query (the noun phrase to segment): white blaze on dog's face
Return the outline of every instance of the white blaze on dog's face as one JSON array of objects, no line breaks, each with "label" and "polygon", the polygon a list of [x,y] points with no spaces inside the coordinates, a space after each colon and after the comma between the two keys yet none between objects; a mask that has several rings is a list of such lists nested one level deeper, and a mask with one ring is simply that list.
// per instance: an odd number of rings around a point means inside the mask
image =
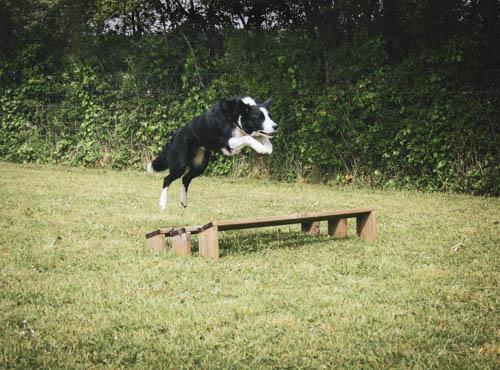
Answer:
[{"label": "white blaze on dog's face", "polygon": [[264,120],[262,123],[262,128],[261,132],[265,134],[273,135],[275,133],[277,126],[275,122],[271,119],[269,113],[266,108],[262,107],[259,108],[264,115]]},{"label": "white blaze on dog's face", "polygon": [[272,119],[268,109],[271,104],[271,99],[266,100],[262,105],[257,105],[253,99],[249,97],[246,97],[241,100],[246,106],[244,111],[240,116],[238,120],[240,125],[246,133],[252,136],[264,136],[271,138],[276,132],[278,126]]}]

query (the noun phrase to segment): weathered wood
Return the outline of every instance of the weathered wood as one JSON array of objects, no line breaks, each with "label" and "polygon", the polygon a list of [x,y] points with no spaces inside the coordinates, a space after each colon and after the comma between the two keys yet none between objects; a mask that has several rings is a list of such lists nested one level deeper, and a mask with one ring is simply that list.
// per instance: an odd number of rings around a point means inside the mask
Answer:
[{"label": "weathered wood", "polygon": [[320,235],[320,222],[318,221],[314,221],[316,222],[305,223],[301,223],[301,231],[304,233],[310,234],[311,235],[316,236]]},{"label": "weathered wood", "polygon": [[212,258],[216,260],[219,258],[219,248],[218,229],[217,225],[211,227],[204,230],[198,234],[199,252],[200,256],[207,258]]},{"label": "weathered wood", "polygon": [[359,236],[362,240],[371,241],[375,240],[376,236],[376,219],[375,212],[373,211],[367,214],[363,214],[356,217],[357,221],[356,227],[358,238]]},{"label": "weathered wood", "polygon": [[184,256],[190,256],[191,254],[191,233],[189,232],[185,232],[178,235],[173,236],[172,239],[172,247],[177,255]]},{"label": "weathered wood", "polygon": [[213,224],[217,225],[220,231],[234,230],[248,228],[253,228],[300,223],[307,223],[324,220],[339,218],[346,218],[355,217],[362,214],[367,214],[375,210],[372,208],[361,208],[357,209],[353,209],[336,211],[299,213],[280,216],[274,216],[244,219],[217,221]]},{"label": "weathered wood", "polygon": [[208,224],[197,226],[189,226],[176,229],[172,229],[168,234],[168,236],[172,236],[179,235],[183,233],[188,232],[192,234],[197,234],[213,226],[213,222],[206,223]]},{"label": "weathered wood", "polygon": [[347,218],[342,218],[338,219],[329,219],[328,222],[328,235],[334,237],[343,238],[347,236]]},{"label": "weathered wood", "polygon": [[154,235],[147,238],[147,244],[151,249],[159,251],[165,251],[165,235],[160,233],[158,233]]},{"label": "weathered wood", "polygon": [[347,218],[357,218],[356,233],[361,239],[371,241],[376,238],[376,229],[375,208],[358,208],[338,211],[316,212],[299,213],[286,215],[234,220],[215,221],[199,226],[186,226],[188,227],[158,229],[146,235],[147,243],[154,249],[165,250],[165,237],[172,237],[174,248],[178,254],[189,255],[190,251],[191,235],[198,234],[200,256],[217,259],[219,258],[219,247],[218,232],[222,231],[301,223],[303,231],[313,235],[319,235],[319,221],[328,220],[328,232],[330,236],[343,237],[347,236]]},{"label": "weathered wood", "polygon": [[175,228],[164,228],[158,229],[146,234],[146,239],[151,238],[158,234],[163,234],[168,237],[179,235],[183,233],[188,232],[192,234],[196,234],[212,226],[212,221],[204,225],[190,226]]},{"label": "weathered wood", "polygon": [[158,229],[156,230],[155,230],[146,234],[146,239],[148,239],[153,237],[161,233],[161,231],[162,230]]}]

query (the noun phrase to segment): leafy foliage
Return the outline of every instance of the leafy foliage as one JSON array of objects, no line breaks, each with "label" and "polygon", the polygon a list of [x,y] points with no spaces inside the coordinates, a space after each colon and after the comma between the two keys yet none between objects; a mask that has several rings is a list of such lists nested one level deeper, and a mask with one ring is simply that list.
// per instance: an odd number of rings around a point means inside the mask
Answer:
[{"label": "leafy foliage", "polygon": [[55,162],[89,166],[138,167],[160,150],[169,134],[223,97],[248,94],[260,100],[274,96],[272,113],[281,126],[272,157],[262,159],[248,152],[237,158],[220,158],[209,167],[213,174],[264,175],[289,181],[299,178],[336,183],[362,182],[378,186],[398,186],[499,195],[500,158],[498,140],[500,52],[495,36],[499,30],[497,2],[448,0],[440,2],[347,1],[251,2],[146,1],[104,2],[90,6],[82,1],[51,0],[43,2],[6,0],[0,11],[0,23],[6,36],[0,40],[0,158],[13,161]]}]

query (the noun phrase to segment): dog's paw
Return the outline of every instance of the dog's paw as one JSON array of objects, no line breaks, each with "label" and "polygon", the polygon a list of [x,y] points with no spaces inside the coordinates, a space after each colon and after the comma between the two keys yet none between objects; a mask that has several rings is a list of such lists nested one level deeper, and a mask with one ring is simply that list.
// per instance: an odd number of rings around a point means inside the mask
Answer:
[{"label": "dog's paw", "polygon": [[167,194],[168,196],[167,188],[164,188],[161,193],[159,202],[159,206],[161,210],[165,210],[167,207],[167,201],[168,199]]},{"label": "dog's paw", "polygon": [[273,149],[274,148],[267,146],[263,146],[263,147],[260,152],[262,154],[271,154]]},{"label": "dog's paw", "polygon": [[180,199],[180,203],[182,207],[186,208],[187,206],[187,190],[185,186],[183,185],[181,190]]}]

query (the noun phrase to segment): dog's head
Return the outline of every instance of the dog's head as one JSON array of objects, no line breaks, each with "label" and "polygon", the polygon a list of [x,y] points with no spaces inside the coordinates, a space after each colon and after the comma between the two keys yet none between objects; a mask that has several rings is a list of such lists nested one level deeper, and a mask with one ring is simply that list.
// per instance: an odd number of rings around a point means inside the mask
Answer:
[{"label": "dog's head", "polygon": [[271,138],[274,136],[277,130],[278,126],[272,119],[269,110],[272,101],[272,97],[261,104],[257,104],[254,99],[247,97],[242,98],[237,98],[225,101],[225,107],[229,115],[227,115],[231,122],[241,129],[247,134],[253,136],[264,136]]}]

